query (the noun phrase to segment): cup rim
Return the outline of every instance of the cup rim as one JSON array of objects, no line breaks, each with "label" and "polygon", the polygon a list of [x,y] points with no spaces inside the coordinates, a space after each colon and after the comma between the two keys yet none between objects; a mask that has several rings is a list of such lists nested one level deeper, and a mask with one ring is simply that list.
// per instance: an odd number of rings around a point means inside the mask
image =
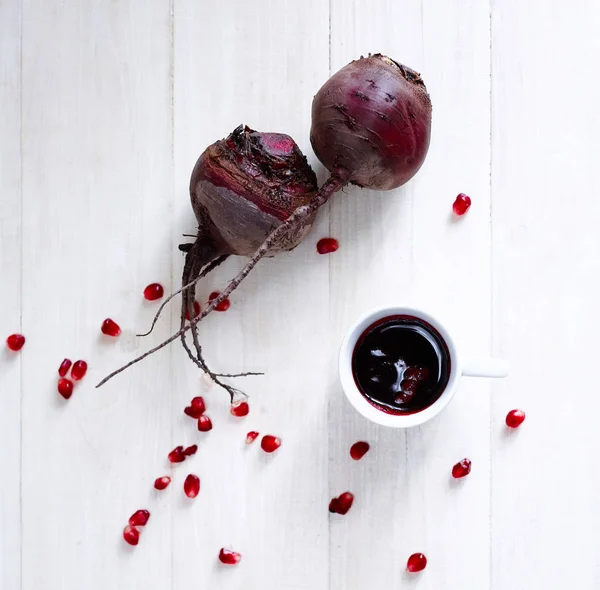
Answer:
[{"label": "cup rim", "polygon": [[[444,409],[453,398],[462,372],[455,344],[444,324],[433,314],[415,306],[392,305],[375,308],[362,315],[349,327],[341,343],[338,360],[338,372],[343,391],[349,401],[359,413],[369,420],[380,425],[395,428],[407,428],[420,425],[432,419]],[[422,410],[412,414],[389,414],[379,409],[368,401],[357,387],[352,372],[352,357],[356,343],[367,328],[380,319],[395,315],[411,315],[428,323],[438,331],[444,340],[448,348],[450,359],[450,376],[445,389],[441,395],[433,404]]]}]

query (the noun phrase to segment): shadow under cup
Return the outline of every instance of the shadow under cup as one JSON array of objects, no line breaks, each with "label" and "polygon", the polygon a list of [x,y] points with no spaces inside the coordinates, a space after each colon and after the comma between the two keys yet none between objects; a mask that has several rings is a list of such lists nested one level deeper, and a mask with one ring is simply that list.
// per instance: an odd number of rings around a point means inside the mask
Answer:
[{"label": "shadow under cup", "polygon": [[375,408],[384,413],[398,416],[416,414],[435,404],[445,391],[450,379],[452,363],[449,347],[439,331],[431,324],[418,316],[406,314],[392,314],[378,319],[369,325],[358,337],[352,351],[351,366],[352,376],[356,387],[362,396]]}]

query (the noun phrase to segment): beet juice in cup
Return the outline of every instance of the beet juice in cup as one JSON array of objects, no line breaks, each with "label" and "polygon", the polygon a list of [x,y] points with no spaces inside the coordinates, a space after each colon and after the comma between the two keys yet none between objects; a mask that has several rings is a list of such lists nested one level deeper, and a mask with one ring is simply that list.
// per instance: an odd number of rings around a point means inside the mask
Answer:
[{"label": "beet juice in cup", "polygon": [[507,362],[499,359],[465,359],[460,355],[452,338],[442,323],[431,314],[414,307],[391,306],[377,309],[361,317],[348,331],[342,343],[339,359],[339,374],[344,392],[352,404],[363,416],[381,425],[402,428],[419,425],[429,420],[439,413],[452,399],[462,376],[495,377],[505,377],[508,372]]}]

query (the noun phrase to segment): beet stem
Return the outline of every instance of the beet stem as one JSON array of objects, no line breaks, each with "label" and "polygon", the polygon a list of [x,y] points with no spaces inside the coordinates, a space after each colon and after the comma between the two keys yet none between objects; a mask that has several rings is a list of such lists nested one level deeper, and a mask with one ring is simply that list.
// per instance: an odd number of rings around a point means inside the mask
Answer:
[{"label": "beet stem", "polygon": [[208,315],[237,288],[256,265],[281,238],[288,232],[328,201],[330,197],[348,183],[348,174],[332,174],[308,204],[298,207],[286,221],[273,230],[245,266],[219,295],[210,301],[208,306],[196,317],[190,316],[190,321],[177,332],[164,341],[111,373],[99,382],[96,386],[97,389],[118,374],[163,348],[180,337]]}]

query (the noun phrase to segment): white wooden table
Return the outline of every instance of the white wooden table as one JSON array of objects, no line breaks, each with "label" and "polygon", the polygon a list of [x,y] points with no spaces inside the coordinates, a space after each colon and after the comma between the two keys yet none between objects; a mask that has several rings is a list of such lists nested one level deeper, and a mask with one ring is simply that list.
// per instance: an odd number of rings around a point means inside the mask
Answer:
[{"label": "white wooden table", "polygon": [[[5,590],[148,589],[385,590],[394,588],[500,590],[600,588],[599,394],[596,379],[600,290],[599,116],[600,5],[594,0],[405,0],[272,0],[70,1],[0,0],[0,337],[22,331],[28,340],[20,355],[0,351],[0,589]],[[290,132],[320,171],[308,142],[311,98],[330,74],[360,54],[382,51],[422,72],[434,104],[432,144],[425,166],[413,182],[389,194],[350,189],[332,199],[306,243],[290,254],[262,262],[236,293],[227,314],[212,314],[201,326],[209,362],[220,370],[264,370],[267,376],[245,380],[252,414],[238,423],[228,413],[228,396],[205,383],[177,344],[97,390],[93,385],[110,370],[173,332],[177,323],[177,304],[147,340],[133,335],[147,326],[157,307],[142,300],[143,287],[154,280],[177,289],[182,266],[181,235],[195,231],[187,187],[192,166],[202,149],[243,122],[257,129]],[[345,401],[336,378],[335,351],[348,324],[370,305],[410,300],[439,309],[454,325],[466,351],[504,356],[512,362],[512,376],[499,384],[465,379],[453,404],[433,423],[404,433],[367,424]],[[91,369],[67,404],[56,395],[56,368],[64,356],[87,359]],[[205,395],[215,430],[200,435],[181,409],[198,393]],[[137,548],[126,547],[120,534],[129,515],[140,507],[153,514]],[[281,435],[284,444],[273,457],[243,443],[247,429]],[[200,286],[200,297],[224,285],[245,261],[231,259]],[[165,456],[176,444],[200,444],[197,456],[172,470]],[[348,516],[329,516],[328,499],[348,489],[357,496]],[[458,191],[472,195],[474,205],[466,217],[453,223],[450,206]],[[99,325],[108,315],[121,323],[125,334],[111,345],[100,338]],[[506,433],[503,416],[513,407],[523,407],[529,417],[519,432]],[[203,490],[193,503],[183,497],[182,482],[189,471],[200,474]],[[450,466],[467,455],[473,462],[472,474],[458,485],[450,481]],[[217,552],[228,545],[244,554],[238,568],[218,567]],[[412,578],[404,570],[408,554],[426,552],[430,565]],[[340,249],[331,256],[317,256],[314,243],[327,234],[340,239]],[[369,440],[373,450],[358,464],[347,453],[356,440]],[[172,472],[174,484],[160,495],[151,488],[155,477]]]}]

